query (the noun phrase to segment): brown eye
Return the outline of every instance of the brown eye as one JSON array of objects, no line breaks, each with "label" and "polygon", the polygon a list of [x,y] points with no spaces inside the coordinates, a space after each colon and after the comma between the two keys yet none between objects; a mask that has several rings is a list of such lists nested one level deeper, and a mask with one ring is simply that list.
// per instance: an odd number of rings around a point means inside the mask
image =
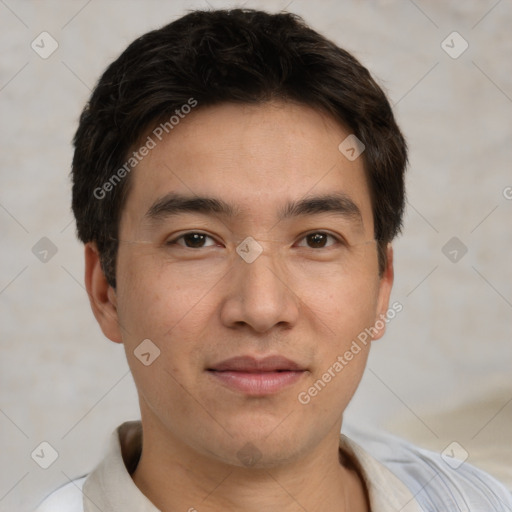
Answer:
[{"label": "brown eye", "polygon": [[191,232],[182,235],[174,240],[168,243],[170,245],[177,244],[189,248],[199,249],[200,248],[207,247],[215,245],[215,241],[209,236],[203,233],[195,232]]},{"label": "brown eye", "polygon": [[321,248],[325,246],[327,241],[327,235],[320,233],[316,233],[307,236],[307,241],[309,246],[313,248]]},{"label": "brown eye", "polygon": [[306,247],[315,249],[319,249],[327,247],[332,245],[336,242],[336,238],[332,235],[322,232],[316,232],[305,235],[298,245],[302,247]]}]

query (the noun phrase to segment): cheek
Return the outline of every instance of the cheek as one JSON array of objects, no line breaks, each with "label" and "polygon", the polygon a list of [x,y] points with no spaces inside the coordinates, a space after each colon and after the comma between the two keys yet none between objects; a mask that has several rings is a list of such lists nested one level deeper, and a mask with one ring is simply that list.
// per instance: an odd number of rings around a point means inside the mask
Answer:
[{"label": "cheek", "polygon": [[[138,388],[148,404],[158,407],[159,401],[180,404],[183,397],[183,386],[192,391],[195,385],[196,371],[204,364],[201,358],[217,313],[218,301],[216,285],[219,281],[218,272],[207,275],[198,268],[185,270],[182,265],[170,264],[147,252],[143,254],[131,254],[119,259],[118,271],[120,275],[118,297],[118,314],[123,327],[123,341],[128,361]],[[141,342],[148,339],[158,348],[152,348],[159,355],[150,366],[145,366],[137,356]]]},{"label": "cheek", "polygon": [[[222,278],[223,270],[219,265],[210,266],[209,271],[205,272],[207,265],[185,265],[171,261],[155,250],[143,249],[120,254],[118,265],[119,281],[118,299],[120,316],[127,326],[131,326],[131,331],[149,337],[164,338],[181,329],[184,324],[195,333],[200,326],[200,322],[190,322],[191,318],[201,318],[210,314],[216,283]],[[130,331],[127,336],[131,336]]]},{"label": "cheek", "polygon": [[326,329],[337,341],[338,346],[341,341],[345,342],[373,323],[375,319],[378,300],[378,280],[376,272],[360,272],[345,276],[335,269],[322,275],[318,273],[313,280],[305,272],[295,283],[297,294],[308,310],[324,325]]},{"label": "cheek", "polygon": [[350,280],[331,274],[329,279],[318,280],[313,288],[304,280],[302,292],[318,342],[315,347],[315,362],[308,388],[303,390],[311,400],[310,406],[319,413],[325,414],[324,408],[328,408],[335,404],[337,412],[344,409],[358,386],[366,365],[371,339],[367,330],[374,324],[378,297],[378,280],[373,273],[352,274]]},{"label": "cheek", "polygon": [[[123,341],[127,359],[142,400],[156,415],[159,411],[169,409],[169,404],[173,404],[173,414],[187,414],[187,403],[183,399],[183,388],[193,390],[193,370],[199,365],[196,339],[200,340],[204,321],[198,317],[204,317],[209,313],[205,310],[211,305],[204,291],[192,275],[175,272],[154,263],[151,258],[127,259],[118,269],[125,273],[119,281],[118,309],[119,319],[123,326]],[[149,357],[142,355],[149,353]]]},{"label": "cheek", "polygon": [[334,421],[345,408],[356,391],[365,369],[369,351],[371,339],[366,330],[373,325],[377,303],[375,286],[370,281],[363,286],[359,283],[350,285],[339,281],[331,280],[328,288],[325,293],[310,293],[306,302],[312,312],[311,323],[316,322],[315,331],[317,339],[315,350],[315,363],[307,383],[301,390],[302,394],[298,398],[301,404],[307,402],[310,414]]}]

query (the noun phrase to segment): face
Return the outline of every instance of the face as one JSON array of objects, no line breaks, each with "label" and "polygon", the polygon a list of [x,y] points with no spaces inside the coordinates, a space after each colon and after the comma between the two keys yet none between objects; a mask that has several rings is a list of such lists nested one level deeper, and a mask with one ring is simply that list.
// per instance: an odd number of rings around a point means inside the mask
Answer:
[{"label": "face", "polygon": [[337,148],[350,133],[331,118],[307,107],[288,103],[268,103],[256,106],[225,104],[193,111],[132,170],[130,191],[121,216],[116,292],[107,286],[92,245],[86,249],[88,290],[94,298],[93,308],[106,336],[123,344],[138,389],[143,423],[164,435],[168,442],[198,454],[239,466],[248,462],[269,466],[294,459],[312,450],[330,434],[338,436],[342,415],[362,376],[370,343],[353,342],[387,310],[392,280],[392,254],[389,248],[387,270],[379,276],[376,244],[373,240],[372,208],[362,158],[350,161]]}]

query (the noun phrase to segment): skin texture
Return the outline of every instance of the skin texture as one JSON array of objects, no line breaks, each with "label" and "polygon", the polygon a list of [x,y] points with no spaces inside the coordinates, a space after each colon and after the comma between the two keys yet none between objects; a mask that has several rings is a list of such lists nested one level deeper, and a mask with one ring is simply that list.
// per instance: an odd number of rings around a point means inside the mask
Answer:
[{"label": "skin texture", "polygon": [[[95,316],[105,335],[114,342],[123,343],[139,394],[143,431],[143,452],[133,478],[140,489],[162,510],[279,510],[368,510],[364,487],[358,474],[339,463],[338,448],[342,416],[363,375],[370,342],[306,405],[296,397],[319,379],[365,328],[371,327],[387,309],[393,280],[392,249],[389,245],[387,269],[379,276],[370,195],[361,158],[349,162],[337,148],[350,133],[330,117],[300,104],[274,102],[257,105],[225,104],[194,110],[140,162],[130,177],[131,187],[121,216],[116,291],[106,284],[94,243],[86,244],[86,284]],[[221,384],[207,369],[219,362],[238,355],[254,356],[283,355],[305,369],[294,384],[271,395],[251,396]],[[222,199],[238,208],[237,216],[191,212],[150,220],[145,214],[157,200],[171,192]],[[336,193],[346,194],[361,211],[361,220],[328,212],[278,219],[285,202]],[[250,235],[264,251],[250,264],[237,255],[236,246]],[[160,349],[160,356],[146,367],[133,353],[144,339],[149,339]],[[349,248],[329,237],[325,247],[309,247],[305,234],[322,231],[355,244]],[[190,231],[208,234],[204,247],[189,248],[179,236]],[[253,456],[251,464],[240,455],[240,450]]]}]

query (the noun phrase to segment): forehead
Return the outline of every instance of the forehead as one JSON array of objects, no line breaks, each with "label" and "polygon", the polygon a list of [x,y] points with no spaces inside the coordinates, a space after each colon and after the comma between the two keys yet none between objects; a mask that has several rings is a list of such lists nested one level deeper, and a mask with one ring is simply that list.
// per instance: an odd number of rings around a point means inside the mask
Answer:
[{"label": "forehead", "polygon": [[[349,197],[359,207],[366,229],[373,231],[373,225],[370,196],[362,157],[350,161],[339,151],[338,146],[351,133],[330,117],[309,107],[292,103],[270,102],[256,105],[223,104],[196,109],[182,118],[160,140],[150,131],[149,136],[154,143],[152,148],[132,171],[130,189],[122,216],[121,225],[138,224],[157,201],[171,193],[192,196],[217,198],[236,206],[237,218],[263,222],[281,213],[284,205],[305,197],[340,193]],[[142,144],[148,140],[145,134]]]}]

